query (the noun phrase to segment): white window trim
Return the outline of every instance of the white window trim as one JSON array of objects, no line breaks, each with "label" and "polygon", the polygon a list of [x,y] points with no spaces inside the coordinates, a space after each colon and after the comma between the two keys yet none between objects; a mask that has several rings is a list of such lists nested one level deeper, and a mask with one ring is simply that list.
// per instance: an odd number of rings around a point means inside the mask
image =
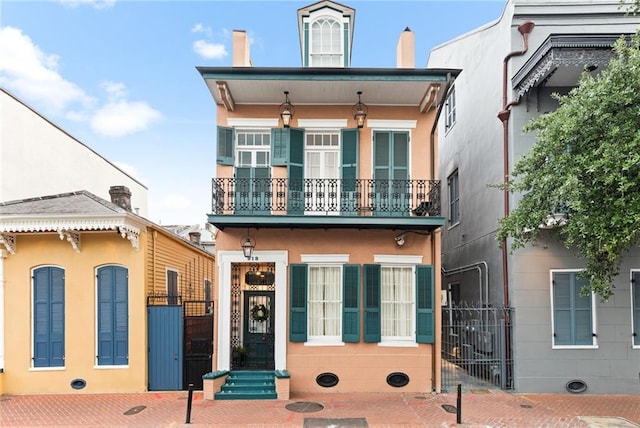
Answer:
[{"label": "white window trim", "polygon": [[[630,284],[630,300],[631,306],[630,304],[631,312],[631,332],[633,335],[633,328],[635,320],[634,317],[635,313],[634,312],[633,297],[633,292],[635,287],[640,287],[640,283],[632,283],[634,273],[640,274],[640,269],[630,269],[630,279],[629,277]],[[633,336],[631,336],[631,341],[632,349],[640,349],[640,344],[635,346]],[[640,334],[638,331],[637,334]]]},{"label": "white window trim", "polygon": [[348,123],[347,119],[297,119],[298,127],[311,130],[314,129],[320,129],[324,130],[329,129],[335,129],[338,133],[340,128],[346,128]]},{"label": "white window trim", "polygon": [[423,255],[374,255],[374,263],[378,264],[395,265],[415,265],[422,264],[423,259]]},{"label": "white window trim", "polygon": [[[382,266],[411,266],[415,277],[415,273],[416,265],[422,264],[423,256],[419,255],[374,255],[374,263],[379,264]],[[416,302],[415,289],[415,278],[413,284],[413,300],[412,304],[413,322],[413,334],[411,338],[403,339],[391,338],[385,339],[385,336],[381,335],[381,339],[378,343],[378,347],[418,347],[419,345],[416,340],[416,327],[415,306]]]},{"label": "white window trim", "polygon": [[301,263],[325,264],[348,263],[349,261],[349,254],[301,254]]},{"label": "white window trim", "polygon": [[417,120],[402,120],[380,119],[367,119],[367,127],[373,130],[404,130],[415,129],[417,126]]},{"label": "white window trim", "polygon": [[583,271],[584,269],[581,268],[577,269],[550,269],[550,278],[549,282],[550,286],[550,303],[551,325],[551,339],[552,349],[556,349],[560,350],[565,349],[598,349],[599,347],[597,333],[597,322],[596,299],[595,293],[591,292],[592,331],[597,335],[592,338],[592,345],[556,345],[554,339],[554,312],[553,289],[553,277],[554,273],[578,273]]},{"label": "white window trim", "polygon": [[169,291],[168,272],[170,271],[174,272],[177,274],[176,278],[177,292],[177,296],[179,296],[180,290],[180,273],[179,269],[165,266],[165,278],[164,276],[165,284],[165,289],[168,297],[169,295]]},{"label": "white window trim", "polygon": [[[341,269],[341,282],[342,284],[344,272],[343,265],[349,261],[349,254],[301,254],[301,262],[303,263],[320,266],[339,266]],[[332,337],[330,338],[319,336],[312,336],[308,335],[304,346],[345,346],[345,343],[339,338]],[[341,306],[345,303],[341,300]],[[342,307],[341,309],[341,318],[342,316]],[[342,332],[342,325],[341,327],[341,334]]]},{"label": "white window trim", "polygon": [[279,120],[276,118],[227,118],[227,126],[233,127],[250,128],[271,128],[278,127]]}]

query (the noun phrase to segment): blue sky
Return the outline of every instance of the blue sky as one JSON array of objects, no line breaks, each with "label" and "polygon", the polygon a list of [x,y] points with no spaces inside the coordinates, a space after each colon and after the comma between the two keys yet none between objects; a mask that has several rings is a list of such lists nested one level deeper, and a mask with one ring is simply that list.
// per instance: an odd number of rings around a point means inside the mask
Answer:
[{"label": "blue sky", "polygon": [[[231,66],[231,30],[246,30],[251,42],[251,58],[255,67],[297,67],[301,66],[296,10],[316,1],[162,1],[80,0],[42,1],[0,0],[0,85],[81,141],[143,182],[149,189],[149,219],[160,224],[204,224],[211,207],[211,179],[215,173],[215,104],[196,66]],[[397,39],[407,26],[414,31],[416,42],[416,67],[426,66],[429,50],[437,45],[499,18],[507,0],[475,1],[377,1],[354,0],[338,2],[356,9],[352,67],[395,67]]]}]

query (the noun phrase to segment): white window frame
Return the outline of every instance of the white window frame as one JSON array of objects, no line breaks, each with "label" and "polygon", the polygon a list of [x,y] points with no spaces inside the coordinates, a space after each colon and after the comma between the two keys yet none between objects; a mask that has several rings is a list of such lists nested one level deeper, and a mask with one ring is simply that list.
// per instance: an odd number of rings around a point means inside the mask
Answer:
[{"label": "white window frame", "polygon": [[[449,228],[451,228],[461,223],[460,198],[460,184],[459,169],[457,168],[448,175],[447,180],[447,194],[449,214],[448,216]],[[453,190],[452,182],[455,182],[455,186],[456,196],[455,200],[452,200],[452,188]],[[455,220],[452,215],[453,210],[452,208],[455,204],[456,210],[456,215]]]},{"label": "white window frame", "polygon": [[[412,281],[411,285],[412,301],[412,306],[410,311],[412,318],[412,325],[411,327],[412,335],[407,337],[385,336],[381,335],[378,346],[383,347],[418,347],[419,345],[416,340],[416,287],[415,280],[416,266],[422,264],[423,256],[419,255],[409,255],[405,256],[389,255],[374,255],[374,263],[378,264],[382,267],[411,267],[412,271]],[[382,306],[380,315],[382,322]],[[381,277],[381,287],[383,286]]]},{"label": "white window frame", "polygon": [[[339,335],[335,336],[312,336],[308,334],[307,339],[303,346],[346,346],[342,339],[342,327],[343,305],[344,304],[342,292],[342,287],[344,271],[343,266],[349,262],[349,254],[301,254],[301,262],[306,264],[308,269],[313,266],[316,267],[340,267],[340,319],[339,323],[340,331]],[[310,331],[308,317],[307,319],[307,332]],[[307,289],[307,304],[308,306],[309,294]]]},{"label": "white window frame", "polygon": [[456,106],[455,85],[453,85],[450,90],[445,101],[444,111],[445,121],[445,133],[449,131],[456,123]]},{"label": "white window frame", "polygon": [[592,332],[596,334],[596,336],[592,336],[592,345],[555,345],[554,331],[555,321],[554,317],[555,309],[554,311],[553,288],[554,284],[553,283],[554,273],[573,273],[577,275],[585,269],[551,269],[549,282],[550,286],[550,303],[551,325],[551,339],[552,349],[598,349],[599,347],[597,338],[597,322],[596,299],[595,293],[591,292],[591,308]]},{"label": "white window frame", "polygon": [[[308,20],[309,30],[309,50],[308,55],[309,63],[309,67],[326,67],[343,68],[345,63],[345,51],[343,31],[344,23],[344,19],[341,14],[331,11],[323,11],[323,15],[314,16]],[[338,27],[338,36],[339,46],[336,51],[322,51],[318,52],[314,50],[314,25],[320,21],[333,21]],[[328,57],[332,59],[337,57],[337,64],[326,64],[323,60]],[[326,36],[322,30],[323,36],[323,41]]]},{"label": "white window frame", "polygon": [[[271,164],[271,133],[270,129],[264,128],[237,128],[234,130],[235,134],[235,166],[243,168],[270,168]],[[269,144],[240,144],[239,134],[268,136]],[[240,152],[251,153],[251,164],[249,165],[241,164]],[[258,163],[257,158],[257,153],[266,153],[266,161],[263,163]]]}]

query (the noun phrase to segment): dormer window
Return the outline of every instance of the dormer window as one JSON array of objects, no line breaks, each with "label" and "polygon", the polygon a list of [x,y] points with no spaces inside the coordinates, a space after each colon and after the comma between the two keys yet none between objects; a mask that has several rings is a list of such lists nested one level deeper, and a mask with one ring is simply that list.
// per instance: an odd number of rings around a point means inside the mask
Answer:
[{"label": "dormer window", "polygon": [[304,67],[350,67],[352,42],[353,38],[353,27],[355,16],[355,10],[329,0],[321,0],[316,3],[298,10],[298,19],[302,62]]},{"label": "dormer window", "polygon": [[310,67],[343,67],[343,52],[341,32],[341,24],[335,20],[330,18],[322,18],[315,21],[311,24],[311,35],[310,40],[311,44],[310,55]]}]

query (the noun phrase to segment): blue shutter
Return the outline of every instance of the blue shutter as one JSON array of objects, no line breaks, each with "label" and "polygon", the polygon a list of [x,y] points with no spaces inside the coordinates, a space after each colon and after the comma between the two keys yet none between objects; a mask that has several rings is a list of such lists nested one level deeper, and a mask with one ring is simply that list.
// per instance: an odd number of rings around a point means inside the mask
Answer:
[{"label": "blue shutter", "polygon": [[633,272],[631,285],[632,289],[632,297],[633,319],[633,344],[636,346],[640,346],[640,272]]},{"label": "blue shutter", "polygon": [[108,266],[98,269],[98,357],[98,365],[126,365],[128,361],[128,275],[126,269],[118,266]]},{"label": "blue shutter", "polygon": [[64,292],[64,269],[53,267],[45,267],[34,270],[33,280],[34,318],[34,334],[33,367],[64,367],[64,349],[65,345],[64,336],[65,297]]},{"label": "blue shutter", "polygon": [[127,269],[120,267],[114,266],[114,333],[114,365],[128,365],[128,274]]},{"label": "blue shutter", "polygon": [[290,300],[289,304],[290,310],[290,342],[306,342],[307,338],[307,264],[290,264]]},{"label": "blue shutter", "polygon": [[578,278],[578,273],[554,273],[553,278],[554,345],[593,345],[592,316],[592,300],[591,295],[583,297],[580,294],[582,287],[587,286],[589,282],[585,279]]},{"label": "blue shutter", "polygon": [[553,294],[554,328],[554,345],[572,345],[571,313],[572,311],[571,300],[570,275],[566,273],[554,273],[553,278]]},{"label": "blue shutter", "polygon": [[341,176],[342,180],[341,197],[341,208],[342,215],[356,215],[358,206],[357,182],[358,174],[357,168],[358,160],[358,145],[359,133],[357,128],[355,129],[345,129],[341,130],[342,136],[341,161]]},{"label": "blue shutter", "polygon": [[429,265],[418,265],[416,268],[416,341],[419,343],[435,343],[435,335],[434,286],[433,267]]},{"label": "blue shutter", "polygon": [[343,323],[342,340],[345,342],[359,342],[360,340],[360,288],[360,265],[344,265],[343,270]]},{"label": "blue shutter", "polygon": [[581,296],[581,289],[589,285],[588,279],[578,278],[579,274],[572,274],[573,284],[573,290],[575,313],[575,345],[593,345],[593,339],[594,335],[592,319],[592,297],[590,293],[588,296]]},{"label": "blue shutter", "polygon": [[234,147],[234,132],[233,128],[221,127],[219,126],[217,130],[217,155],[216,160],[218,164],[225,165],[233,165],[234,163],[235,148]]},{"label": "blue shutter", "polygon": [[381,314],[380,310],[381,280],[381,269],[380,265],[364,265],[364,342],[380,342],[381,338]]}]

